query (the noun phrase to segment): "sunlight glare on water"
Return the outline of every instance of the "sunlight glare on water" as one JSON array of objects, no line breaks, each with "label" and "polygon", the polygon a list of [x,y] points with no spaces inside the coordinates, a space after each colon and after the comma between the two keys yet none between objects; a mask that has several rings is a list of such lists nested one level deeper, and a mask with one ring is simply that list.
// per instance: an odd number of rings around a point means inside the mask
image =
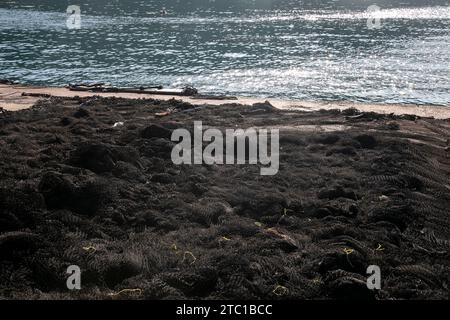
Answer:
[{"label": "sunlight glare on water", "polygon": [[[203,93],[315,100],[345,100],[392,103],[424,103],[450,105],[450,6],[443,1],[426,2],[414,1],[409,4],[379,1],[381,11],[373,13],[365,12],[371,2],[343,1],[322,1],[318,4],[301,6],[296,1],[198,1],[198,6],[174,1],[86,1],[82,6],[82,29],[69,31],[66,26],[66,3],[50,0],[40,1],[38,6],[31,0],[0,2],[0,78],[13,78],[25,83],[61,85],[77,82],[101,81],[124,86],[159,84],[170,87],[193,85]],[[367,18],[381,18],[381,29],[371,30],[367,26]],[[162,16],[158,13],[164,5],[167,9],[167,15]]]}]

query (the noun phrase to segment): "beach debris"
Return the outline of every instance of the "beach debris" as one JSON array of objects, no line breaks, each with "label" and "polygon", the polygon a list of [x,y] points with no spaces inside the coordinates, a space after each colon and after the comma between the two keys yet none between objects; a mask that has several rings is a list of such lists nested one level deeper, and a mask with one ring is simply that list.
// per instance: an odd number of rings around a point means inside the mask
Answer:
[{"label": "beach debris", "polygon": [[346,255],[349,255],[353,253],[354,251],[354,249],[348,248],[344,248],[343,251]]},{"label": "beach debris", "polygon": [[385,195],[381,195],[379,198],[380,201],[388,201],[390,198],[389,197]]},{"label": "beach debris", "polygon": [[289,289],[286,287],[281,285],[277,285],[273,291],[272,291],[275,295],[279,296],[283,296],[288,294],[289,293]]},{"label": "beach debris", "polygon": [[231,240],[232,239],[225,236],[221,236],[223,237],[220,237],[218,241],[220,245],[221,244],[224,242],[230,242]]},{"label": "beach debris", "polygon": [[272,227],[265,230],[264,231],[265,234],[272,237],[276,238],[279,242],[280,245],[283,250],[287,252],[297,250],[298,246],[297,242],[290,236],[282,232],[276,228]]},{"label": "beach debris", "polygon": [[284,208],[283,213],[279,219],[278,220],[276,225],[278,226],[283,219],[287,216],[288,209],[286,208]]},{"label": "beach debris", "polygon": [[156,113],[155,114],[156,117],[162,117],[178,112],[177,110],[178,109],[174,107],[170,107],[165,110],[167,111]]},{"label": "beach debris", "polygon": [[118,87],[96,84],[98,85],[74,85],[70,84],[66,87],[71,91],[110,93],[126,93],[143,94],[162,95],[185,96],[192,96],[198,94],[198,90],[190,86],[185,87],[181,89],[164,89],[162,85],[152,86],[143,86],[136,88],[122,87]]},{"label": "beach debris", "polygon": [[106,84],[102,82],[98,82],[100,83],[90,83],[92,84],[86,83],[74,84],[70,84],[67,86],[66,87],[74,86],[79,87],[98,87],[105,86]]},{"label": "beach debris", "polygon": [[239,99],[235,96],[219,95],[204,95],[198,94],[194,96],[193,95],[192,99],[196,99],[213,100],[237,100]]},{"label": "beach debris", "polygon": [[118,296],[124,294],[129,294],[142,295],[143,292],[142,289],[138,288],[131,289],[129,288],[125,288],[127,289],[123,289],[117,292],[110,293],[107,295],[112,296]]},{"label": "beach debris", "polygon": [[163,86],[159,85],[149,86],[142,86],[135,88],[131,88],[125,87],[123,88],[111,86],[110,84],[100,83],[96,83],[90,84],[82,83],[80,84],[70,84],[66,86],[65,87],[69,89],[73,89],[73,91],[86,91],[109,92],[116,92],[122,90],[120,89],[127,90],[138,90],[155,89],[159,89],[159,90],[163,89]]},{"label": "beach debris", "polygon": [[198,90],[195,88],[191,86],[188,86],[184,87],[182,91],[183,95],[189,96],[193,96],[198,94]]},{"label": "beach debris", "polygon": [[355,251],[354,249],[350,248],[344,248],[343,251],[346,255],[347,260],[350,266],[353,268],[355,266],[351,263],[350,259],[350,255],[354,253]]},{"label": "beach debris", "polygon": [[0,79],[0,84],[4,84],[9,85],[18,84],[18,82],[14,80],[8,79]]},{"label": "beach debris", "polygon": [[52,97],[52,95],[44,93],[36,93],[22,92],[21,96],[33,97],[48,98]]},{"label": "beach debris", "polygon": [[419,118],[419,116],[412,114],[403,114],[399,116],[401,119],[405,120],[412,121],[416,122]]},{"label": "beach debris", "polygon": [[159,113],[155,113],[155,116],[158,117],[163,117],[171,114],[175,111],[172,110],[171,111],[161,112]]},{"label": "beach debris", "polygon": [[[133,87],[116,87],[102,83],[86,84],[80,83],[82,84],[70,84],[65,87],[72,91],[80,91],[106,93],[128,93],[143,94],[158,95],[181,96],[189,96],[193,99],[218,100],[238,100],[237,96],[199,94],[197,89],[191,86],[186,86],[182,88],[165,88],[161,85]],[[258,110],[266,112],[270,110],[278,110],[267,101],[266,102],[257,104]]]},{"label": "beach debris", "polygon": [[120,127],[124,125],[124,122],[117,122],[111,127],[115,128]]},{"label": "beach debris", "polygon": [[187,260],[188,260],[187,256],[188,257],[190,256],[192,260],[191,261],[189,264],[191,264],[191,265],[195,263],[197,259],[194,254],[190,251],[185,251],[183,255],[182,263],[183,263]]},{"label": "beach debris", "polygon": [[90,245],[88,246],[82,247],[82,249],[88,253],[94,253],[98,250],[92,245]]},{"label": "beach debris", "polygon": [[349,107],[349,108],[344,109],[340,112],[344,115],[348,117],[353,117],[362,115],[361,114],[361,112],[357,109],[353,107]]},{"label": "beach debris", "polygon": [[254,108],[258,110],[262,110],[267,112],[271,112],[279,110],[271,104],[267,99],[265,102],[261,103],[255,103],[251,106]]},{"label": "beach debris", "polygon": [[252,109],[241,112],[243,114],[257,114],[268,113],[277,112],[281,109],[279,109],[275,107],[267,100],[265,102],[259,103],[255,103],[252,105]]},{"label": "beach debris", "polygon": [[80,107],[86,107],[93,106],[97,101],[101,99],[101,97],[97,95],[94,96],[88,99],[84,102],[80,104]]},{"label": "beach debris", "polygon": [[379,251],[383,251],[386,249],[381,245],[383,244],[378,244],[377,248],[374,250]]}]

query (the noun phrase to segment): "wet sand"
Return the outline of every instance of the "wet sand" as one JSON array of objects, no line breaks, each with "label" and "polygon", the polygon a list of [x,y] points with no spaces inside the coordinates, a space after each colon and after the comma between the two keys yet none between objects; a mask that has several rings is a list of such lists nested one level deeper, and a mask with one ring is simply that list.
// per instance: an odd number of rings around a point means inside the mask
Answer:
[{"label": "wet sand", "polygon": [[[188,103],[197,104],[221,105],[231,103],[235,103],[251,105],[255,103],[260,103],[265,101],[265,99],[242,97],[238,97],[238,100],[224,100],[196,99],[191,97],[187,97],[156,95],[124,93],[103,93],[75,92],[63,87],[42,87],[22,85],[4,85],[0,84],[0,107],[11,111],[29,108],[39,100],[39,97],[22,96],[22,93],[26,93],[50,95],[58,97],[91,97],[95,95],[105,97],[116,97],[134,99],[158,99],[163,100],[178,99]],[[450,107],[442,106],[420,105],[377,104],[346,102],[315,102],[288,100],[271,99],[266,99],[274,106],[281,109],[293,109],[307,111],[316,111],[322,109],[328,110],[335,109],[343,110],[349,108],[355,108],[362,111],[388,114],[392,113],[396,115],[407,114],[416,115],[422,117],[432,117],[438,119],[445,119],[450,118]]]},{"label": "wet sand", "polygon": [[[55,299],[425,299],[449,299],[450,193],[450,121],[412,116],[387,115],[350,109],[313,111],[281,110],[262,104],[248,105],[226,104],[219,108],[213,105],[193,105],[186,102],[93,97],[77,98],[52,98],[39,101],[33,107],[13,112],[4,110],[0,112],[0,298]],[[280,129],[280,170],[276,176],[260,176],[260,165],[174,165],[170,157],[174,144],[169,138],[176,127],[192,130],[193,122],[200,121],[217,129],[259,127]],[[82,269],[82,291],[68,291],[66,287],[66,267],[76,264]],[[382,273],[382,290],[368,290],[366,268],[378,264]]]}]

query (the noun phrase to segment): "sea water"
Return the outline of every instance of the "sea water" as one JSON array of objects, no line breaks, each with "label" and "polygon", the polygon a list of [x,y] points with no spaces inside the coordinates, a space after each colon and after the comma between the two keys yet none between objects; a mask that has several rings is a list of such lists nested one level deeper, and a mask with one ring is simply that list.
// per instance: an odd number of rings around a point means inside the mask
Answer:
[{"label": "sea water", "polygon": [[[126,0],[117,1],[97,0],[70,1],[52,0],[0,0],[0,78],[11,78],[24,83],[47,85],[63,85],[82,82],[105,82],[120,86],[162,85],[169,87],[195,86],[202,93],[312,100],[343,100],[391,103],[408,103],[450,105],[450,1],[409,1],[327,0],[323,1],[275,0],[176,0],[162,1]],[[81,12],[79,29],[68,28],[66,8],[71,5],[79,5]]]}]

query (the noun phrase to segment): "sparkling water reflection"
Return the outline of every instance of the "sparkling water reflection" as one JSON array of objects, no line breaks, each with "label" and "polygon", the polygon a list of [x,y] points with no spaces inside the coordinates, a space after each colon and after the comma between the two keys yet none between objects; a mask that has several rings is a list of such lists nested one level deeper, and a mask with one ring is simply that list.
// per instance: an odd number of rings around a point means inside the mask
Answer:
[{"label": "sparkling water reflection", "polygon": [[[426,1],[428,6],[420,5],[420,1],[411,1],[409,6],[380,1],[381,12],[376,13],[382,24],[381,29],[369,30],[367,25],[369,1],[324,1],[319,4],[299,5],[298,1],[266,0],[244,1],[127,1],[85,1],[81,4],[82,14],[82,28],[78,30],[67,30],[65,9],[70,2],[43,0],[38,6],[31,0],[0,2],[0,78],[12,78],[29,83],[63,85],[71,82],[104,81],[120,85],[162,84],[168,86],[192,85],[205,93],[220,93],[240,95],[306,99],[311,100],[339,100],[346,99],[360,101],[429,103],[450,105],[450,6],[444,1]],[[161,16],[160,10],[165,5],[167,15]]]}]

